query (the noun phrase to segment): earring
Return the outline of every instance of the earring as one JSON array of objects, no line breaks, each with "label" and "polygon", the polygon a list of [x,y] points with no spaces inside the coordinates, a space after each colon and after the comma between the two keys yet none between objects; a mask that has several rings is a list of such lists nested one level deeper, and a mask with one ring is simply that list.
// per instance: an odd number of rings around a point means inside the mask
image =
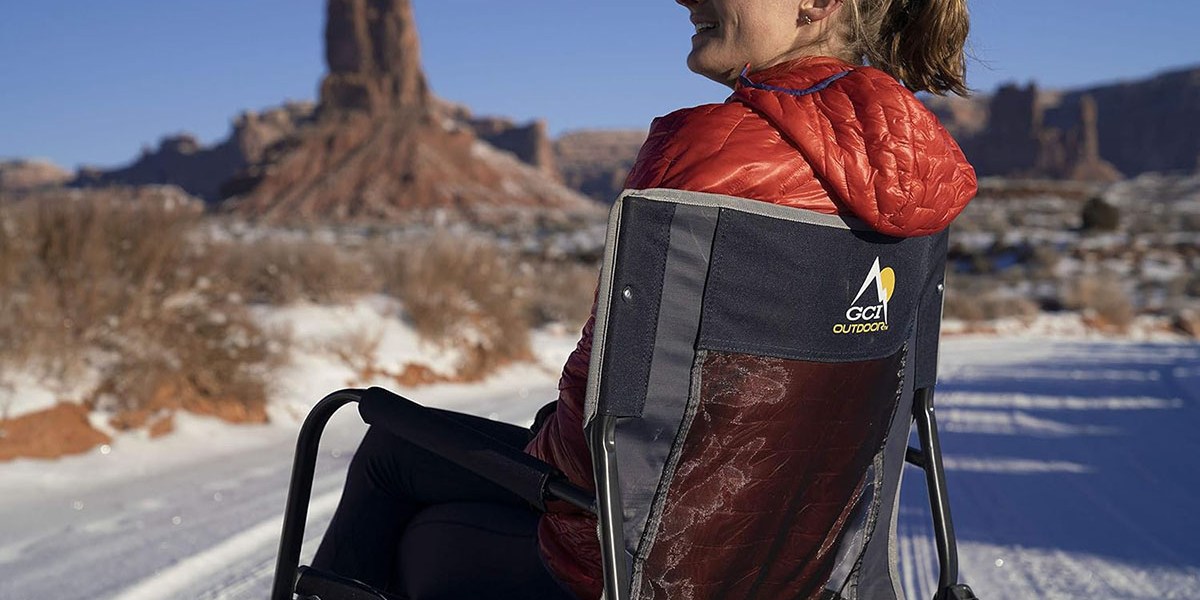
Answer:
[{"label": "earring", "polygon": [[803,21],[804,25],[810,25],[814,22],[813,21],[807,14],[802,14],[801,17],[802,22]]}]

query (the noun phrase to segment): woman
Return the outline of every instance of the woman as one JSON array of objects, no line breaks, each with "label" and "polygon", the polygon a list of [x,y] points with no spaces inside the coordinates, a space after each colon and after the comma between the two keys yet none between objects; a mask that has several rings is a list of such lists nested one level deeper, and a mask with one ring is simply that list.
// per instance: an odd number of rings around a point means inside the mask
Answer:
[{"label": "woman", "polygon": [[[975,174],[954,141],[910,90],[966,95],[964,45],[969,25],[965,0],[676,0],[688,10],[696,30],[687,62],[691,70],[734,89],[727,102],[681,110],[656,120],[628,178],[627,189],[660,187],[726,194],[829,213],[854,215],[889,236],[914,236],[942,231],[975,194]],[[352,466],[345,496],[313,565],[421,597],[599,597],[602,585],[595,518],[569,506],[555,504],[540,518],[517,499],[479,479],[451,468],[384,434],[370,432]],[[465,416],[455,416],[560,468],[574,482],[591,490],[594,480],[581,422],[594,321],[593,317],[563,369],[558,400],[538,418],[534,433]],[[481,503],[472,509],[425,507],[459,500]],[[427,517],[443,509],[459,512]]]}]

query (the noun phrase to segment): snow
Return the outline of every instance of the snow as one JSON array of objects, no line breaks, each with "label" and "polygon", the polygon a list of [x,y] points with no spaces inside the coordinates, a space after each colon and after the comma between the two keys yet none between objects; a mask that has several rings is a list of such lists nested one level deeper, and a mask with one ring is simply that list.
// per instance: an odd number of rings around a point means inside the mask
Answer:
[{"label": "snow", "polygon": [[[1200,513],[1194,509],[1200,473],[1191,462],[1199,454],[1200,346],[1144,330],[1140,339],[1113,339],[1045,323],[992,336],[955,335],[944,340],[937,400],[963,578],[984,599],[1073,598],[1200,598]],[[525,424],[542,404],[555,398],[558,370],[575,343],[577,328],[565,327],[535,333],[536,363],[513,366],[482,382],[397,390],[393,382],[361,381],[335,350],[366,335],[373,342],[364,347],[381,368],[417,361],[439,370],[453,366],[454,353],[422,345],[399,317],[399,307],[383,298],[368,298],[339,308],[299,305],[260,314],[262,322],[292,329],[292,358],[272,393],[269,425],[233,426],[203,417],[179,416],[175,432],[157,441],[126,433],[88,454],[51,461],[21,460],[0,464],[0,599],[261,599],[268,594],[296,431],[307,409],[325,393],[350,385],[384,384],[422,403]],[[897,523],[902,579],[910,599],[931,599],[936,578],[936,556],[920,472],[908,470]],[[346,465],[364,429],[353,410],[344,409],[331,422],[323,439],[302,560],[308,559],[337,502]]]},{"label": "snow", "polygon": [[[1200,474],[1192,462],[1200,447],[1194,433],[1199,420],[1200,346],[1193,343],[1027,336],[1007,338],[958,338],[944,345],[938,392],[939,415],[963,577],[981,598],[1200,598],[1200,517],[1194,509]],[[921,483],[910,478],[902,492],[902,511],[898,526],[902,539],[901,564],[911,598],[932,598],[936,558]]]},{"label": "snow", "polygon": [[[294,336],[293,353],[298,352],[310,363],[314,358],[321,362],[338,351],[365,352],[373,356],[377,367],[390,371],[399,370],[407,363],[423,364],[442,374],[451,374],[460,357],[457,352],[424,342],[416,334],[402,319],[403,311],[399,302],[387,296],[377,295],[362,298],[344,306],[325,306],[303,303],[277,309],[261,309],[258,318],[265,326],[286,328]],[[299,371],[294,368],[283,380],[294,380]]]},{"label": "snow", "polygon": [[78,373],[72,373],[69,382],[60,382],[56,378],[44,376],[36,366],[28,365],[8,368],[0,372],[0,417],[16,418],[23,415],[48,409],[62,402],[80,402],[99,381],[98,372],[85,368]]}]

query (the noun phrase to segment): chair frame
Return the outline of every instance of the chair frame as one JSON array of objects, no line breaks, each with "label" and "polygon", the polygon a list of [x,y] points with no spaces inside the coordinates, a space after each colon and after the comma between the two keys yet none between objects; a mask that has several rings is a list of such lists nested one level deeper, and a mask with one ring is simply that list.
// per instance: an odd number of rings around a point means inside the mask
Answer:
[{"label": "chair frame", "polygon": [[[310,594],[319,589],[324,600],[393,599],[397,598],[360,583],[318,573],[298,565],[320,437],[330,417],[341,407],[356,401],[364,421],[434,452],[516,493],[544,512],[546,500],[560,499],[598,516],[605,600],[630,600],[630,565],[626,559],[616,429],[622,417],[597,413],[585,428],[591,446],[596,488],[595,496],[569,482],[557,469],[524,453],[441,419],[417,404],[380,388],[339,390],[325,397],[313,408],[301,428],[297,444],[271,596],[271,600],[292,600],[294,594]],[[968,586],[959,583],[957,550],[934,408],[934,391],[932,385],[914,390],[911,416],[916,421],[920,448],[907,447],[904,461],[923,470],[933,522],[939,563],[938,587],[934,600],[970,600],[976,598]],[[616,208],[607,237],[606,264],[615,248]],[[939,283],[936,292],[942,294],[945,287]],[[940,304],[936,320],[940,329]]]}]

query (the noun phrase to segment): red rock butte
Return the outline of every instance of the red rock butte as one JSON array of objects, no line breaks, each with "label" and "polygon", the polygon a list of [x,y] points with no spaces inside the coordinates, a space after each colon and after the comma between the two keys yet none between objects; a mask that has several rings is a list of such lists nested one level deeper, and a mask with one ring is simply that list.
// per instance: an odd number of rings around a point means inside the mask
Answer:
[{"label": "red rock butte", "polygon": [[266,221],[372,222],[402,220],[424,210],[445,209],[470,213],[490,208],[539,207],[572,210],[595,210],[595,204],[560,184],[549,170],[525,163],[480,139],[471,124],[458,119],[451,108],[431,97],[420,65],[418,36],[409,0],[329,0],[325,34],[328,70],[314,118],[266,150],[262,157],[221,186],[228,211]]}]

